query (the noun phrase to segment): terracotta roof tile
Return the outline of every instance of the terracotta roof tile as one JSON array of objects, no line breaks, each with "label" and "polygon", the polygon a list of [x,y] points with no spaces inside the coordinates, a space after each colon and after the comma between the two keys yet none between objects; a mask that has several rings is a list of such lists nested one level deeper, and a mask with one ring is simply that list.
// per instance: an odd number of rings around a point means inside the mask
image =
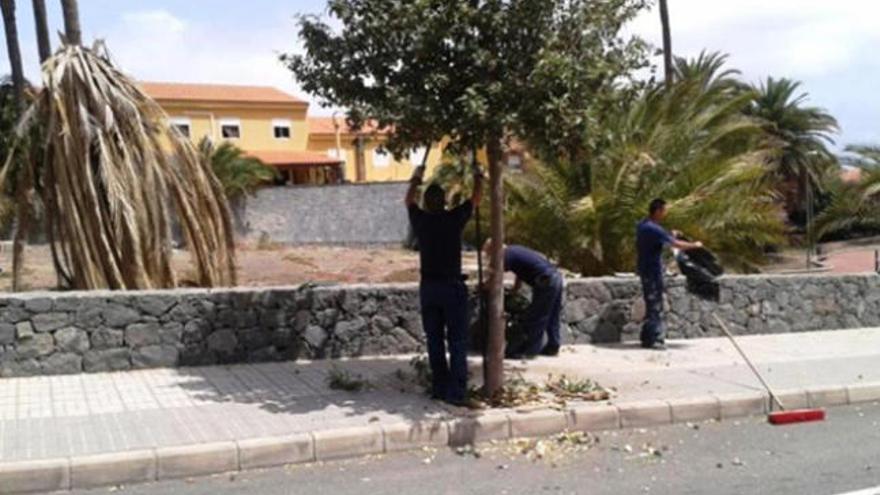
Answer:
[{"label": "terracotta roof tile", "polygon": [[268,165],[279,166],[304,165],[334,165],[342,163],[340,160],[318,152],[306,151],[247,151],[246,153],[251,156],[259,159]]},{"label": "terracotta roof tile", "polygon": [[205,84],[174,83],[156,82],[141,82],[140,86],[148,95],[157,100],[173,100],[196,101],[255,103],[279,103],[300,104],[305,102],[276,88],[264,86],[256,86]]},{"label": "terracotta roof tile", "polygon": [[[335,135],[336,131],[333,117],[308,117],[310,135]],[[338,117],[337,119],[343,134],[354,134],[353,130],[346,122],[345,117]],[[368,121],[360,132],[369,133],[377,132],[377,124],[373,121]],[[378,133],[384,134],[388,133],[390,129],[384,129]]]}]

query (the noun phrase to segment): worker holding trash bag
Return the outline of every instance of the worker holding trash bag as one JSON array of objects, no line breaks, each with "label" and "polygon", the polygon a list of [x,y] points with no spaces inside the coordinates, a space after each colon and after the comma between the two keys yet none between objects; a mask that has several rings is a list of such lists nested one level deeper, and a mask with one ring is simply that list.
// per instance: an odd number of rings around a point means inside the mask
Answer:
[{"label": "worker holding trash bag", "polygon": [[[475,163],[473,167],[474,185],[471,198],[455,208],[447,209],[446,192],[439,184],[430,184],[425,190],[423,196],[424,208],[419,205],[418,192],[423,180],[425,168],[424,163],[413,172],[405,200],[412,229],[418,241],[420,256],[420,299],[422,322],[426,336],[430,367],[432,374],[432,397],[458,406],[467,405],[468,293],[461,267],[462,233],[475,208],[481,202],[483,173]],[[447,343],[450,357],[447,361]]]},{"label": "worker holding trash bag", "polygon": [[637,270],[641,281],[645,306],[645,316],[640,335],[642,348],[662,348],[665,344],[665,331],[662,317],[664,288],[662,255],[664,247],[669,246],[684,251],[703,248],[702,242],[691,242],[680,240],[663,228],[661,224],[667,215],[667,202],[662,199],[654,199],[650,204],[648,217],[639,223],[636,230]]},{"label": "worker holding trash bag", "polygon": [[[552,356],[558,355],[561,346],[560,327],[560,319],[562,307],[563,279],[556,266],[540,253],[521,245],[507,245],[503,246],[504,260],[503,265],[505,271],[513,272],[515,276],[514,293],[518,293],[523,283],[530,286],[533,299],[523,315],[522,325],[526,335],[525,341],[507,351],[507,357],[513,359],[530,359],[537,355]],[[491,253],[492,239],[488,239],[484,245],[484,252]],[[544,339],[545,333],[547,338],[545,344]]]}]

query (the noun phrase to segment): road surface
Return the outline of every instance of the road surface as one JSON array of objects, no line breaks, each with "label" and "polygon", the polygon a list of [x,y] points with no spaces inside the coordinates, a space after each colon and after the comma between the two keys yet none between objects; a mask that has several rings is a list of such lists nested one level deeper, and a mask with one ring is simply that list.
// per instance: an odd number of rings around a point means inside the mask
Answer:
[{"label": "road surface", "polygon": [[[832,495],[865,490],[880,485],[880,406],[876,404],[832,409],[826,422],[780,427],[769,426],[760,418],[596,434],[592,445],[573,446],[569,440],[559,447],[555,440],[541,442],[544,447],[520,442],[477,446],[477,451],[428,450],[362,459],[145,485],[73,492],[77,495],[98,495],[103,493],[201,495],[279,495],[283,494],[384,495],[425,494],[615,494],[769,494]],[[880,489],[863,492],[880,494]]]}]

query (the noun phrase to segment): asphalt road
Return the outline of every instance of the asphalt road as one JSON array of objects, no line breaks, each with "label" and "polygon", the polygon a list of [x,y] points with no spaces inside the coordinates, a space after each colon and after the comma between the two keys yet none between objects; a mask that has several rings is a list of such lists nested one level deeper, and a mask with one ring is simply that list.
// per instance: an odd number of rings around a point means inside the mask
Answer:
[{"label": "asphalt road", "polygon": [[478,446],[477,453],[448,450],[412,452],[359,460],[290,467],[282,469],[128,487],[73,492],[78,495],[117,494],[233,495],[317,494],[336,495],[479,494],[670,494],[768,494],[831,495],[880,486],[880,406],[874,405],[831,409],[826,422],[776,427],[768,425],[761,418],[598,434],[591,445],[573,445],[571,441],[544,440],[541,444],[509,443]]}]

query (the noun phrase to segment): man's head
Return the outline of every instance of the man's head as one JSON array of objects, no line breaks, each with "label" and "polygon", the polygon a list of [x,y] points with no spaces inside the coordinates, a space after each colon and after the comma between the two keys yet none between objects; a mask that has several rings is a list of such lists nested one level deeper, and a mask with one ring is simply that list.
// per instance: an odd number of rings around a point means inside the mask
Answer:
[{"label": "man's head", "polygon": [[442,212],[445,208],[446,204],[446,194],[444,189],[439,185],[435,183],[428,186],[424,193],[424,200],[425,208],[428,212],[435,213]]},{"label": "man's head", "polygon": [[663,199],[658,198],[651,201],[649,208],[649,216],[652,220],[657,221],[662,221],[666,217],[667,213],[667,202]]}]

